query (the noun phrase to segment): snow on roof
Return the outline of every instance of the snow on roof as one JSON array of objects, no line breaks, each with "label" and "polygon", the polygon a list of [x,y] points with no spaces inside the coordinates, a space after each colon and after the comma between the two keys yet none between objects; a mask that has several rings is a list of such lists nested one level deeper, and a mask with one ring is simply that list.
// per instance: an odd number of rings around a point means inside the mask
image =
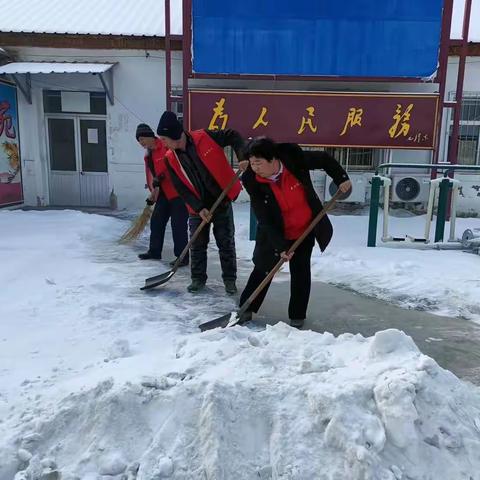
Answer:
[{"label": "snow on roof", "polygon": [[114,64],[94,63],[78,63],[56,62],[14,62],[1,66],[0,67],[0,74],[22,74],[27,73],[36,74],[40,73],[44,74],[55,73],[103,73],[110,69]]},{"label": "snow on roof", "polygon": [[[164,23],[164,0],[14,0],[0,0],[0,32],[51,33],[88,34],[138,36],[164,36],[165,32]],[[456,39],[461,38],[465,0],[454,0],[454,8],[451,32],[451,38]],[[182,0],[170,0],[171,16],[171,34],[182,34]],[[480,0],[473,0],[472,7],[469,41],[480,42]]]},{"label": "snow on roof", "polygon": [[[71,34],[86,34],[140,36],[165,36],[164,13],[165,5],[164,0],[18,0],[0,0],[0,32],[46,33]],[[171,18],[171,34],[182,34],[182,0],[170,0]]]}]

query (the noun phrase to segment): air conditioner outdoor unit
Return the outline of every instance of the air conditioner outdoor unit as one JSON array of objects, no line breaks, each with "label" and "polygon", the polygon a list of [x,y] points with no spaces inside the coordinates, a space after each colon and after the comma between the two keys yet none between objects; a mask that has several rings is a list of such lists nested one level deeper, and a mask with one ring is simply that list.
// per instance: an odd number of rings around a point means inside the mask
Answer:
[{"label": "air conditioner outdoor unit", "polygon": [[[368,183],[368,177],[364,173],[360,174],[349,174],[350,179],[352,183],[352,190],[348,194],[344,194],[339,197],[338,201],[356,203],[354,202],[363,203],[366,201],[366,190]],[[333,181],[331,177],[327,176],[326,178],[325,191],[325,199],[326,201],[330,200],[337,190],[337,185]]]},{"label": "air conditioner outdoor unit", "polygon": [[392,196],[391,198],[392,202],[428,202],[428,198],[430,189],[430,176],[426,175],[404,174],[402,175],[396,175],[392,176]]}]

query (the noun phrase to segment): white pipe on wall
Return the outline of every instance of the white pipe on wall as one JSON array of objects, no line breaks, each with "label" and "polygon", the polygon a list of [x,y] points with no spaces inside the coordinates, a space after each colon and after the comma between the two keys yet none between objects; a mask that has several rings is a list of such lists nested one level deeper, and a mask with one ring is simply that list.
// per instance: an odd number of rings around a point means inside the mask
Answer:
[{"label": "white pipe on wall", "polygon": [[392,182],[390,178],[386,177],[382,177],[384,190],[384,198],[383,221],[383,235],[382,240],[385,241],[389,238],[388,233],[389,209],[390,189]]},{"label": "white pipe on wall", "polygon": [[377,175],[375,177],[380,179],[383,183],[384,193],[383,218],[383,232],[382,241],[385,242],[391,240],[391,239],[388,235],[389,206],[390,194],[390,187],[392,183],[391,178]]},{"label": "white pipe on wall", "polygon": [[457,203],[459,187],[461,182],[455,179],[451,179],[450,181],[453,185],[451,205],[450,226],[450,232],[449,241],[452,242],[456,241],[455,237],[456,217]]}]

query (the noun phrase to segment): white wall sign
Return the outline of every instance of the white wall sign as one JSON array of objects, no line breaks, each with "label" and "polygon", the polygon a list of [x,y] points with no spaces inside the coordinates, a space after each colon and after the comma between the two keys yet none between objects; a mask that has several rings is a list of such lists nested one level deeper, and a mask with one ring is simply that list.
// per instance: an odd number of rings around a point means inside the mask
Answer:
[{"label": "white wall sign", "polygon": [[90,144],[98,144],[98,129],[94,129],[88,128],[87,131],[87,142]]}]

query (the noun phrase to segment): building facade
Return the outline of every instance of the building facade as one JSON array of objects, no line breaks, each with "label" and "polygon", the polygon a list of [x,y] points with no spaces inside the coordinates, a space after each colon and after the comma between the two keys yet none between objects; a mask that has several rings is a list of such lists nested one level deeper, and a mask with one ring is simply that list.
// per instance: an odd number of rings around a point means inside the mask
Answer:
[{"label": "building facade", "polygon": [[[24,204],[30,206],[70,206],[136,208],[144,202],[146,195],[145,189],[144,152],[135,139],[136,125],[146,122],[155,130],[166,103],[165,11],[164,3],[153,0],[139,0],[133,16],[130,2],[101,2],[86,0],[77,5],[73,13],[67,2],[52,0],[38,0],[33,4],[25,0],[19,0],[3,10],[0,20],[0,45],[3,49],[0,61],[0,78],[17,86],[18,117]],[[181,40],[171,42],[171,77],[173,88],[182,83]],[[181,2],[173,0],[171,18],[172,34],[181,33]]]},{"label": "building facade", "polygon": [[[8,14],[12,17],[0,20],[0,45],[4,50],[0,70],[2,77],[17,83],[18,111],[24,204],[35,206],[72,206],[138,208],[145,199],[143,152],[134,137],[137,123],[147,123],[155,130],[159,117],[166,107],[166,73],[164,3],[151,0],[142,0],[138,15],[133,19],[128,11],[111,11],[98,22],[94,22],[99,13],[93,0],[82,2],[80,15],[69,20],[62,2],[38,0],[51,10],[35,20],[17,13],[28,8],[27,0],[19,0],[17,7]],[[345,202],[365,203],[369,200],[370,179],[378,165],[385,162],[427,164],[432,162],[432,152],[428,150],[413,150],[358,148],[328,148],[350,173],[355,188]],[[470,44],[466,65],[458,160],[459,164],[480,165],[480,43],[475,43],[476,36]],[[427,80],[423,83],[359,83],[311,80],[307,81],[273,81],[267,85],[269,90],[329,91],[415,93],[434,93],[439,86]],[[421,204],[427,202],[429,170],[393,169],[390,173],[393,179],[392,201],[404,204]],[[455,176],[463,183],[458,206],[461,213],[480,213],[480,174],[460,173]],[[209,79],[190,82],[193,88],[265,89],[265,81]],[[171,77],[173,88],[182,91],[182,64],[181,41],[173,41]],[[446,109],[442,121],[438,161],[446,161],[452,120],[451,110]],[[447,71],[446,100],[454,100],[458,66],[457,52],[452,48]],[[181,34],[181,1],[172,1],[172,33]],[[318,191],[328,199],[331,187],[324,174],[317,173],[314,178]],[[52,14],[56,2],[59,15]],[[181,102],[173,105],[181,113]]]},{"label": "building facade", "polygon": [[[33,70],[43,63],[47,69],[63,72],[68,66],[74,73],[30,73],[30,99],[19,91],[18,102],[21,152],[23,171],[24,200],[26,205],[34,205],[106,207],[110,205],[114,192],[119,208],[137,207],[145,198],[145,179],[142,149],[134,139],[137,123],[147,123],[155,130],[160,116],[165,109],[165,52],[160,50],[102,50],[24,47],[13,47],[8,50],[25,69]],[[106,92],[97,74],[91,72],[97,66],[106,66],[112,88]],[[181,84],[181,55],[174,52],[172,62],[173,78]],[[87,61],[92,65],[84,70]]]}]

